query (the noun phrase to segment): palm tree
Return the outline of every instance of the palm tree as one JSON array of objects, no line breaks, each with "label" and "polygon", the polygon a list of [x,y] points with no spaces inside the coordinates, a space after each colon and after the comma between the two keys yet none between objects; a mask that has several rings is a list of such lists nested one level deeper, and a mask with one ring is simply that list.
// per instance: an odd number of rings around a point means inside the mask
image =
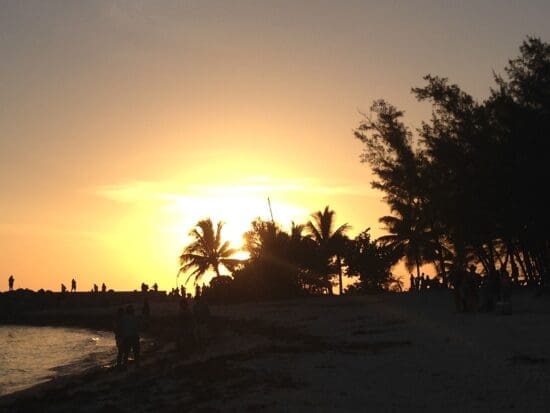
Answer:
[{"label": "palm tree", "polygon": [[[342,241],[345,236],[345,232],[351,228],[347,223],[334,229],[335,223],[335,211],[326,206],[324,210],[315,212],[311,216],[313,219],[306,224],[306,228],[320,249],[324,262],[324,276],[328,279],[330,272],[330,261],[332,257],[336,256],[336,261],[338,269],[339,281],[339,294],[342,295],[343,291],[341,255],[342,255]],[[332,294],[332,290],[329,286],[329,294]]]},{"label": "palm tree", "polygon": [[420,276],[420,266],[427,260],[432,261],[434,253],[435,246],[428,228],[423,224],[419,207],[414,205],[407,205],[403,203],[394,202],[392,206],[392,210],[396,216],[385,216],[380,218],[379,221],[384,224],[389,234],[378,238],[378,242],[382,245],[392,248],[397,255],[405,258],[405,266],[409,272],[416,267],[417,276]]},{"label": "palm tree", "polygon": [[216,230],[210,218],[198,222],[189,234],[194,240],[187,246],[179,257],[180,263],[179,273],[194,269],[187,278],[186,283],[193,277],[195,278],[195,285],[203,275],[210,269],[214,270],[216,277],[220,277],[220,265],[224,266],[231,271],[239,261],[230,257],[237,251],[230,247],[229,241],[222,242],[221,231],[223,227],[223,222],[218,222]]}]

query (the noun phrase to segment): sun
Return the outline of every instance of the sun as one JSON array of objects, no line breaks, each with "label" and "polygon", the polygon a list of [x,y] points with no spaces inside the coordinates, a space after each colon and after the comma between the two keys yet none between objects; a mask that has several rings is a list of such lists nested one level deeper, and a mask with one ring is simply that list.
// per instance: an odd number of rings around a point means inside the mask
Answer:
[{"label": "sun", "polygon": [[[244,260],[250,257],[244,249],[243,233],[250,230],[252,221],[256,219],[271,220],[271,212],[275,221],[285,230],[289,230],[292,222],[303,222],[309,218],[309,211],[289,197],[285,198],[267,185],[259,185],[254,181],[252,184],[236,185],[221,185],[205,184],[189,186],[182,192],[166,191],[155,195],[154,200],[159,202],[144,202],[139,216],[129,217],[126,226],[119,231],[126,234],[126,229],[134,228],[131,237],[124,240],[124,245],[134,245],[138,242],[142,247],[129,249],[126,258],[129,263],[138,262],[136,258],[137,250],[142,254],[148,254],[152,263],[148,270],[154,278],[162,280],[163,284],[171,285],[179,266],[178,258],[185,247],[193,241],[189,233],[200,220],[210,218],[216,226],[218,222],[223,222],[222,241],[229,241],[231,248],[236,250],[233,258]],[[202,281],[207,284],[213,274],[205,274]],[[135,267],[135,273],[143,273],[143,268]],[[222,274],[228,275],[228,269],[222,268]],[[271,201],[271,211],[268,202],[269,194]],[[147,235],[143,236],[145,227]],[[159,272],[164,275],[156,276]]]},{"label": "sun", "polygon": [[[258,218],[271,221],[271,213],[267,198],[261,194],[248,193],[240,187],[226,186],[222,188],[212,188],[199,195],[175,197],[165,209],[165,226],[171,228],[173,232],[178,234],[178,241],[173,240],[169,242],[177,242],[182,248],[191,241],[188,234],[199,220],[209,218],[213,221],[215,225],[219,222],[223,222],[222,239],[230,242],[231,247],[240,251],[238,257],[245,257],[242,251],[244,242],[243,236],[246,231],[250,230],[252,221]],[[308,216],[308,212],[302,207],[284,201],[272,200],[272,210],[275,216],[275,220],[285,229],[289,228],[292,221],[299,221]]]}]

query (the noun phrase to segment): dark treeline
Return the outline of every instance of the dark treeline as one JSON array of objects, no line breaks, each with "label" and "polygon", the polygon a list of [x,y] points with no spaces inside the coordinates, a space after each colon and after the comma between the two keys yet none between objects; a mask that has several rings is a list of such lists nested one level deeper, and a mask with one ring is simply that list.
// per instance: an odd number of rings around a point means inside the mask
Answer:
[{"label": "dark treeline", "polygon": [[550,133],[550,45],[535,38],[528,38],[520,48],[520,55],[507,64],[504,75],[494,75],[495,84],[486,100],[479,102],[445,78],[429,75],[425,77],[426,85],[411,90],[418,100],[430,102],[433,108],[431,120],[422,123],[416,140],[403,122],[403,112],[383,100],[375,101],[354,135],[364,143],[363,161],[370,165],[377,177],[372,186],[383,191],[394,215],[380,219],[387,225],[390,235],[383,240],[400,247],[409,264],[435,263],[440,277],[445,283],[453,272],[462,271],[469,265],[476,265],[486,277],[504,269],[516,284],[542,285],[546,284],[549,265],[549,217],[545,199],[549,179],[548,156]]},{"label": "dark treeline", "polygon": [[[348,291],[387,290],[398,281],[392,277],[390,269],[400,258],[391,254],[390,249],[371,240],[368,229],[352,240],[345,234],[349,227],[347,223],[335,228],[335,212],[328,207],[315,213],[307,224],[299,225],[293,223],[289,232],[284,231],[276,222],[257,219],[252,222],[250,230],[244,234],[244,249],[251,255],[245,261],[231,258],[235,252],[227,242],[222,241],[222,224],[218,223],[216,229],[210,219],[200,221],[190,234],[195,239],[184,251],[180,258],[182,272],[190,272],[186,282],[193,279],[197,282],[209,269],[216,273],[209,286],[203,287],[202,294],[214,302],[285,298],[307,295],[332,294],[333,284],[338,284],[340,293],[343,293],[343,276],[358,276],[360,281]],[[232,276],[220,276],[221,266],[231,270]]]},{"label": "dark treeline", "polygon": [[[520,48],[520,56],[509,61],[502,75],[494,74],[495,84],[486,100],[479,102],[445,78],[429,75],[425,77],[426,85],[411,90],[417,99],[432,104],[432,117],[413,133],[404,123],[404,113],[384,100],[376,100],[354,133],[365,144],[361,159],[370,166],[376,177],[373,187],[382,191],[392,213],[380,219],[389,234],[372,241],[368,228],[352,240],[347,236],[348,224],[335,228],[334,212],[328,208],[314,213],[307,224],[295,225],[286,233],[276,222],[256,220],[245,236],[245,248],[251,255],[245,262],[231,259],[234,252],[221,238],[221,223],[215,230],[210,220],[200,221],[191,234],[195,240],[181,255],[181,271],[194,270],[189,277],[197,280],[210,268],[218,274],[203,292],[216,300],[233,300],[278,298],[312,294],[331,294],[334,282],[343,294],[342,275],[358,276],[360,281],[347,292],[379,291],[400,288],[400,281],[393,278],[390,269],[402,258],[408,270],[419,276],[421,265],[434,264],[438,280],[431,285],[444,287],[473,264],[485,278],[505,271],[516,285],[546,286],[549,266],[549,216],[544,199],[549,177],[547,162],[550,134],[550,45],[536,38],[528,38]],[[222,264],[231,271],[232,277],[220,275],[219,268]]]}]

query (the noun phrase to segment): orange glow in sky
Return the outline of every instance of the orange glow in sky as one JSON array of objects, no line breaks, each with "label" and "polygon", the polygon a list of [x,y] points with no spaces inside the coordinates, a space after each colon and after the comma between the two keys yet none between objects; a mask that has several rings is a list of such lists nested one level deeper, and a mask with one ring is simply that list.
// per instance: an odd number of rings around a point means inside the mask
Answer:
[{"label": "orange glow in sky", "polygon": [[412,2],[300,2],[140,1],[102,0],[91,2],[1,2],[0,8],[0,290],[7,290],[7,277],[14,274],[16,288],[54,289],[76,277],[80,290],[89,290],[94,283],[118,290],[134,290],[144,282],[169,290],[176,285],[178,257],[188,240],[187,234],[198,220],[207,217],[225,222],[225,236],[238,248],[243,233],[255,217],[269,218],[267,198],[271,199],[275,220],[288,229],[292,220],[304,224],[312,213],[328,205],[336,211],[337,224],[351,223],[351,236],[370,226],[373,237],[383,234],[378,218],[389,212],[377,191],[370,189],[371,171],[358,161],[362,146],[351,134],[374,99],[385,98],[406,112],[406,121],[413,128],[429,116],[430,107],[416,103],[409,92],[428,73],[445,75],[477,97],[487,96],[492,70],[502,67],[528,33],[548,40],[550,4],[527,7],[510,2],[444,6],[438,1]]}]

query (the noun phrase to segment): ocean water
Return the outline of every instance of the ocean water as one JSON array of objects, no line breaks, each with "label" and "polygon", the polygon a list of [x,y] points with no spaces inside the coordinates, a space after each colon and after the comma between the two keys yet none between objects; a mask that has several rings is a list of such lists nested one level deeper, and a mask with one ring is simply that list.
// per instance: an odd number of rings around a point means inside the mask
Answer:
[{"label": "ocean water", "polygon": [[115,346],[113,334],[105,332],[97,332],[81,329],[49,327],[0,326],[0,395],[15,392],[49,380],[58,376],[76,373],[91,367],[110,364],[115,356]]}]

